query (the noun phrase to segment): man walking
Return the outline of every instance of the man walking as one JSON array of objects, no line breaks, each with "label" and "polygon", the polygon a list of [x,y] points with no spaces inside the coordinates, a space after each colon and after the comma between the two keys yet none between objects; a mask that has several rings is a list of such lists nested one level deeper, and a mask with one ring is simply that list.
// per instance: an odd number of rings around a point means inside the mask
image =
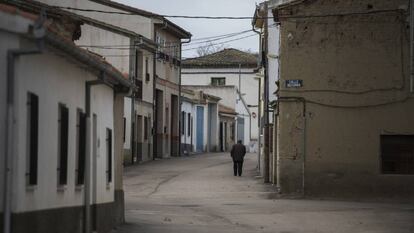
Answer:
[{"label": "man walking", "polygon": [[231,152],[231,156],[233,160],[234,176],[241,176],[242,172],[243,163],[245,154],[246,154],[246,149],[241,140],[239,140],[237,144],[233,145]]}]

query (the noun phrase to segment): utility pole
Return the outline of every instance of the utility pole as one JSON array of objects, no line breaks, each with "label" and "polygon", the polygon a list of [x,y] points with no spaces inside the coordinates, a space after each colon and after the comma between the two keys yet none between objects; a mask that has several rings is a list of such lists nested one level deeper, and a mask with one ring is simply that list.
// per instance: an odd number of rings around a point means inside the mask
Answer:
[{"label": "utility pole", "polygon": [[[264,111],[264,139],[264,163],[263,174],[265,183],[269,183],[270,163],[269,165],[270,153],[270,138],[269,115],[269,83],[268,60],[267,56],[268,52],[268,21],[267,16],[264,22],[264,50],[262,53],[263,64],[264,70]],[[265,15],[268,16],[268,7],[267,2],[264,3],[265,9]]]}]

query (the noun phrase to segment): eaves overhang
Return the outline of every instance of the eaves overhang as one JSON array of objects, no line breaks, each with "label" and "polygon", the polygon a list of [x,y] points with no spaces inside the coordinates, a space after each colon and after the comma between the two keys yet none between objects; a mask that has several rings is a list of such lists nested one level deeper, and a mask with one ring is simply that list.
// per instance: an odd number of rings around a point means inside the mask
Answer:
[{"label": "eaves overhang", "polygon": [[121,35],[141,41],[140,47],[141,47],[152,52],[156,52],[157,45],[154,41],[144,36],[129,30],[110,24],[88,17],[57,8],[37,1],[28,1],[19,3],[12,1],[6,3],[9,4],[29,12],[33,13],[38,14],[44,9],[48,17],[55,18],[59,19],[64,16],[70,18],[71,20],[90,25],[99,28]]}]

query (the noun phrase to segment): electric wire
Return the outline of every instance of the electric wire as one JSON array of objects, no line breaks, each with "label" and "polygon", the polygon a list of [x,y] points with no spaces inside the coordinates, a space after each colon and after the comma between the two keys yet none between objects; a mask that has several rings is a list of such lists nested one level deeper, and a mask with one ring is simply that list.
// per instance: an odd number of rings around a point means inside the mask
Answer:
[{"label": "electric wire", "polygon": [[193,50],[201,48],[209,47],[210,46],[219,45],[231,42],[237,41],[248,38],[255,36],[257,36],[257,34],[254,34],[250,35],[234,39],[225,41],[223,42],[213,44],[205,45],[207,46],[202,46],[191,48],[184,49],[181,51],[186,51]]},{"label": "electric wire", "polygon": [[[207,16],[193,15],[195,16],[187,15],[168,15],[156,14],[148,12],[145,16],[155,18],[175,18],[194,19],[198,19],[221,20],[243,20],[250,19],[248,20],[257,19],[274,19],[274,17],[265,17],[243,16]],[[364,15],[371,14],[386,13],[398,11],[404,11],[401,9],[384,9],[382,10],[373,10],[357,12],[350,12],[329,14],[311,15],[279,15],[278,18],[317,18],[324,17],[345,16]],[[126,12],[116,11],[109,11],[93,9],[87,9],[71,7],[51,6],[52,8],[69,10],[85,12],[90,12],[110,14],[129,15],[143,15],[143,13]]]},{"label": "electric wire", "polygon": [[[255,36],[257,36],[257,34],[254,34],[250,35],[234,39],[221,42],[221,43],[210,44],[205,46],[201,46],[192,48],[183,49],[182,51],[186,51],[195,50],[201,48],[209,47],[210,46],[219,45],[227,43],[241,40]],[[87,47],[103,49],[128,50],[135,47],[136,46],[133,46],[129,48],[117,48],[115,47],[103,48],[99,46],[83,46],[85,45],[79,47]],[[109,54],[107,55],[102,55],[100,56],[107,57],[126,57],[131,55],[124,55],[120,54],[120,55],[113,54]]]}]

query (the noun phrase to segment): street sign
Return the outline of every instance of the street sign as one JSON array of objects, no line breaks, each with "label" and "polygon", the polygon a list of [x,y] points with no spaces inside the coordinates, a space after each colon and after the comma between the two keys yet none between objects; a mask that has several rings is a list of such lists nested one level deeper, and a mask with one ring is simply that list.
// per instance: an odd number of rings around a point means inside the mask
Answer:
[{"label": "street sign", "polygon": [[288,88],[299,88],[303,86],[303,80],[286,80],[285,83],[285,87]]}]

